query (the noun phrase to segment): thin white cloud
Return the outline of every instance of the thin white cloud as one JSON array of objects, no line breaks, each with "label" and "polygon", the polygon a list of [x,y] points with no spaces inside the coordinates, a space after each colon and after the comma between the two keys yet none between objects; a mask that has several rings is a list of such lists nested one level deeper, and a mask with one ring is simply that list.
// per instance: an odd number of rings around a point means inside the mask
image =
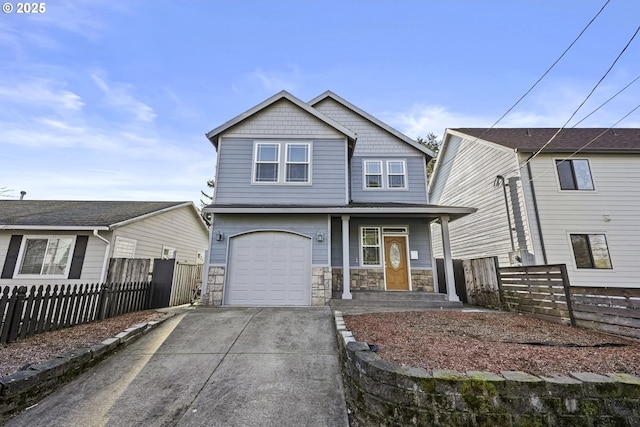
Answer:
[{"label": "thin white cloud", "polygon": [[54,82],[46,79],[39,79],[31,79],[26,82],[20,83],[13,85],[6,85],[0,86],[0,96],[3,100],[2,103],[25,104],[32,107],[39,108],[45,107],[56,110],[60,109],[78,111],[85,105],[80,96],[71,91],[57,87]]},{"label": "thin white cloud", "polygon": [[259,82],[263,89],[267,92],[277,92],[281,90],[286,90],[292,93],[298,87],[300,79],[300,74],[296,66],[291,66],[289,71],[265,71],[260,68],[258,68],[249,74],[250,78]]},{"label": "thin white cloud", "polygon": [[139,120],[146,122],[152,122],[157,116],[151,107],[133,97],[129,92],[132,90],[129,86],[121,84],[109,84],[102,78],[95,73],[90,75],[98,87],[103,91],[106,100],[109,105],[123,111],[133,114]]}]

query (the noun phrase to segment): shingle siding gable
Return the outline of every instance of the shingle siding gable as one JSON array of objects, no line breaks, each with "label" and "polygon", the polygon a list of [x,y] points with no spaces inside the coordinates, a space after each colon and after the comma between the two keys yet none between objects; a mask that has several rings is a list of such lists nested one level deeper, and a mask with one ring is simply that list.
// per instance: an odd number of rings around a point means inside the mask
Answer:
[{"label": "shingle siding gable", "polygon": [[354,154],[354,156],[385,155],[404,156],[421,155],[423,154],[383,129],[351,110],[330,98],[326,98],[314,106],[317,110],[348,128],[357,133],[358,138]]},{"label": "shingle siding gable", "polygon": [[289,136],[303,136],[323,138],[346,138],[340,132],[288,101],[283,99],[266,108],[234,126],[222,135],[225,136],[249,136],[253,137],[258,136],[268,137]]}]

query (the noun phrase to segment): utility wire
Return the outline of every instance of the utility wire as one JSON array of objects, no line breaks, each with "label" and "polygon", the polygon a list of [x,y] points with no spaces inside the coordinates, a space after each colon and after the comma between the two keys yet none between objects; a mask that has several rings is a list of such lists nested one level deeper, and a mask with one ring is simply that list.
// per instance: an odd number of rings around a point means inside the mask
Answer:
[{"label": "utility wire", "polygon": [[600,109],[608,103],[619,95],[638,80],[640,79],[640,75],[633,80],[619,91],[586,116],[572,126],[572,129],[576,127],[581,123]]},{"label": "utility wire", "polygon": [[605,73],[599,80],[586,97],[574,111],[566,122],[554,134],[546,143],[524,162],[520,167],[521,168],[525,166],[529,163],[545,148],[554,140],[573,118],[595,91],[613,68],[620,58],[624,53],[636,36],[640,30],[640,25],[636,30],[633,35]]},{"label": "utility wire", "polygon": [[478,137],[473,142],[485,135],[488,131],[492,129],[510,113],[525,97],[529,95],[533,90],[549,73],[557,64],[562,59],[581,37],[602,12],[611,0],[607,0],[601,8],[582,30],[569,46],[565,50],[525,93],[497,120]]},{"label": "utility wire", "polygon": [[[520,98],[497,120],[488,128],[483,131],[479,136],[472,140],[473,143],[480,139],[488,132],[492,129],[510,113],[525,97],[529,95],[536,86],[540,83],[575,44],[598,17],[610,2],[612,0],[607,0],[597,13],[592,18],[572,42],[564,51],[552,64]],[[455,158],[448,161],[442,165],[438,165],[439,168],[445,166],[456,159]]]}]

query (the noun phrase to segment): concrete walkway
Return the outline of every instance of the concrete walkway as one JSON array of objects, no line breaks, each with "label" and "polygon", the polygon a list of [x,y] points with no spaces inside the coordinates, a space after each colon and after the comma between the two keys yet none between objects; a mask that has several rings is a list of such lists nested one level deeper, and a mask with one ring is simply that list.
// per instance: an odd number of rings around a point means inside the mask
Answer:
[{"label": "concrete walkway", "polygon": [[200,308],[168,319],[158,328],[120,352],[105,360],[19,416],[9,421],[6,426],[307,426],[348,426],[347,415],[340,373],[332,314],[329,308]]}]

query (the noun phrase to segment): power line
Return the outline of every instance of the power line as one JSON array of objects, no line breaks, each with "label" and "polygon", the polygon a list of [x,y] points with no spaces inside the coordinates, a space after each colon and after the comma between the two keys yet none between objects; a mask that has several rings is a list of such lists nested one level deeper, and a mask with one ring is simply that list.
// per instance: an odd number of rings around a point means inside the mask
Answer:
[{"label": "power line", "polygon": [[640,79],[640,75],[637,77],[611,97],[583,118],[572,126],[572,128],[578,127],[577,126],[604,106],[619,95],[638,80]]},{"label": "power line", "polygon": [[574,111],[569,118],[563,125],[561,128],[559,128],[549,140],[520,166],[520,168],[524,167],[536,157],[543,149],[547,147],[568,124],[587,101],[607,76],[632,42],[640,30],[640,25],[636,30],[633,35],[602,77],[599,80],[586,97]]}]

